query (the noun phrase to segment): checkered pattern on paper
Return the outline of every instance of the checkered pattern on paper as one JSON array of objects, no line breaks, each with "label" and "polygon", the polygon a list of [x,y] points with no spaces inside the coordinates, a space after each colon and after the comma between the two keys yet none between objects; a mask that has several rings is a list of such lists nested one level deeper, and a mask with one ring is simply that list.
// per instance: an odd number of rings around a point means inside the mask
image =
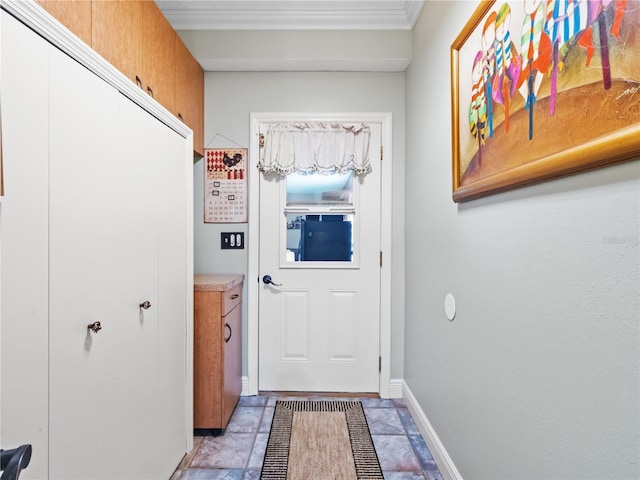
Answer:
[{"label": "checkered pattern on paper", "polygon": [[[247,179],[246,170],[248,149],[205,149],[205,172],[204,179],[205,203],[204,207],[205,223],[240,223],[247,222]],[[239,154],[240,160],[235,165],[229,166],[224,163],[225,155],[231,159]]]}]

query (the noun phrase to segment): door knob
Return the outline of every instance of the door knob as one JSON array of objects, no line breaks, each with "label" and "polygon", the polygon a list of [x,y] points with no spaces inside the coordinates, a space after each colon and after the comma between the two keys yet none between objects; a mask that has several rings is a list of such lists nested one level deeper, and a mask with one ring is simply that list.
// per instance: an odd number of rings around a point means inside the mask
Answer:
[{"label": "door knob", "polygon": [[278,284],[274,282],[273,281],[271,276],[269,275],[264,275],[262,281],[266,284],[271,284],[275,286],[282,286],[282,284]]},{"label": "door knob", "polygon": [[97,333],[102,329],[101,324],[99,321],[97,321],[88,325],[87,328],[93,332],[93,333]]},{"label": "door knob", "polygon": [[149,301],[145,301],[139,305],[141,309],[145,309],[145,310],[150,308],[151,307],[151,303]]}]

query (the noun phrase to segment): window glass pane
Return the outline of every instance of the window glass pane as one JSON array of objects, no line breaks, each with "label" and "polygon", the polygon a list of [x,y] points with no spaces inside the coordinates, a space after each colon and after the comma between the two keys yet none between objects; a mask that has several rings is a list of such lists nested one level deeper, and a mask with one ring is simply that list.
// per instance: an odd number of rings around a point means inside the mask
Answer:
[{"label": "window glass pane", "polygon": [[348,206],[352,205],[353,199],[353,171],[343,174],[333,174],[327,175],[315,173],[302,175],[298,173],[293,173],[286,176],[286,206],[289,207],[297,205],[333,205]]},{"label": "window glass pane", "polygon": [[338,261],[351,262],[353,254],[353,214],[312,214],[286,213],[287,229],[287,244],[286,261],[293,262],[324,261],[333,262]]}]

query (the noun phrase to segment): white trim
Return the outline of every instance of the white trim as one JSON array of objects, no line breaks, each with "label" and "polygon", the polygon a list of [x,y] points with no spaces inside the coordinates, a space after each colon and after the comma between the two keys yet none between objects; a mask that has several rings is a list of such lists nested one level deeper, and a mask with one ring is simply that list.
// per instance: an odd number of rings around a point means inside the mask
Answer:
[{"label": "white trim", "polygon": [[241,383],[242,384],[241,391],[241,396],[250,396],[249,389],[249,381],[248,376],[242,376]]},{"label": "white trim", "polygon": [[259,177],[257,170],[259,151],[259,124],[292,121],[325,121],[330,120],[343,122],[382,123],[382,144],[384,148],[384,159],[381,163],[382,172],[381,179],[381,234],[380,243],[383,254],[383,265],[380,272],[380,353],[382,360],[379,381],[379,393],[382,398],[390,398],[391,314],[391,250],[392,164],[392,113],[371,113],[250,113],[249,184],[248,253],[247,298],[248,325],[247,332],[247,388],[242,390],[248,395],[258,395],[258,358],[259,338],[258,330],[259,244]]},{"label": "white trim", "polygon": [[186,228],[186,297],[186,351],[186,368],[185,372],[186,378],[186,403],[185,414],[186,438],[186,452],[190,452],[194,446],[193,436],[194,420],[194,323],[194,250],[194,204],[193,200],[194,180],[194,170],[192,164],[188,159],[192,158],[193,152],[193,135],[189,134],[185,143],[185,168],[187,169],[185,190]]},{"label": "white trim", "polygon": [[186,138],[192,133],[190,129],[168,110],[152,98],[123,74],[36,3],[32,0],[0,0],[0,7],[18,19],[35,32],[96,75],[180,135]]},{"label": "white trim", "polygon": [[201,56],[197,59],[205,71],[226,72],[266,71],[273,72],[325,71],[338,72],[405,72],[411,60],[407,57],[395,58],[350,58],[346,59],[324,58],[214,58]]},{"label": "white trim", "polygon": [[405,7],[405,12],[409,26],[409,29],[413,29],[418,18],[421,12],[425,2],[424,0],[406,0]]},{"label": "white trim", "polygon": [[392,113],[385,113],[382,119],[382,147],[385,155],[381,163],[382,172],[381,181],[381,229],[380,246],[382,254],[382,265],[380,275],[380,348],[381,363],[380,382],[380,397],[385,398],[390,398],[389,386],[391,375],[391,314],[392,278],[391,260],[392,256],[392,200],[393,196],[392,185],[393,145],[392,124],[393,118]]},{"label": "white trim", "polygon": [[410,0],[391,2],[338,2],[321,4],[321,2],[277,2],[226,2],[212,2],[208,5],[204,2],[194,3],[194,7],[185,6],[185,2],[163,0],[157,2],[166,17],[176,30],[322,30],[410,30],[413,26],[425,0]]},{"label": "white trim", "polygon": [[403,389],[404,381],[401,379],[390,379],[388,386],[388,394],[389,392],[388,398],[395,398],[399,399],[403,398]]},{"label": "white trim", "polygon": [[414,420],[438,467],[440,472],[445,480],[464,480],[456,467],[426,415],[420,406],[407,384],[403,380],[403,398],[411,415]]}]

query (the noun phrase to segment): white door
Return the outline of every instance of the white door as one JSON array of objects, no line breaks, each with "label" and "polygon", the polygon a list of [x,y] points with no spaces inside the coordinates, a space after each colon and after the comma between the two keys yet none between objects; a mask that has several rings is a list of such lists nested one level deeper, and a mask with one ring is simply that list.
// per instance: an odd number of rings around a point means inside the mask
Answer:
[{"label": "white door", "polygon": [[47,478],[48,422],[48,315],[48,169],[48,64],[49,44],[3,10],[0,14],[2,25],[2,100],[3,160],[5,195],[0,204],[0,318],[2,323],[0,339],[1,369],[0,435],[2,448],[28,443],[33,445],[33,454],[29,467],[23,474],[25,478]]},{"label": "white door", "polygon": [[[370,156],[373,169],[368,175],[353,177],[351,198],[341,204],[329,203],[302,204],[295,201],[296,182],[304,179],[260,174],[259,307],[259,390],[271,391],[379,392],[380,274],[380,202],[381,172],[379,157],[381,141],[381,124],[372,123],[371,130]],[[352,231],[352,251],[344,255],[340,243],[345,230]],[[300,239],[330,238],[339,239],[330,248],[326,242],[315,245]],[[266,275],[272,277],[272,283],[263,282]],[[269,125],[260,125],[260,131],[265,132]],[[331,192],[325,192],[325,198],[331,198]]]},{"label": "white door", "polygon": [[[67,56],[54,50],[50,70],[50,312],[50,479],[114,479],[121,478],[154,479],[168,478],[185,452],[185,329],[186,293],[184,288],[186,209],[174,194],[183,194],[169,188],[173,181],[187,185],[175,176],[177,167],[185,157],[184,141],[144,111]],[[159,241],[160,221],[175,231]],[[102,329],[93,333],[87,326],[99,321]],[[165,208],[163,198],[183,211]],[[159,280],[160,267],[165,278]]]},{"label": "white door", "polygon": [[[184,455],[186,448],[186,309],[187,293],[184,282],[186,277],[187,201],[192,201],[186,194],[186,143],[184,139],[132,102],[121,96],[120,115],[120,154],[123,158],[120,172],[126,170],[129,179],[128,190],[131,196],[122,198],[122,206],[128,218],[126,226],[126,249],[130,249],[134,257],[127,260],[127,264],[139,272],[139,278],[132,278],[122,298],[129,299],[136,292],[146,292],[147,286],[154,292],[141,296],[134,304],[149,300],[151,305],[147,310],[135,310],[136,319],[127,344],[128,348],[123,354],[125,365],[138,364],[140,369],[129,370],[128,381],[132,384],[125,389],[129,420],[137,434],[125,440],[125,454],[138,457],[128,475],[134,478],[168,478]],[[143,449],[139,448],[141,440],[147,446]],[[147,363],[140,361],[143,353]]]},{"label": "white door", "polygon": [[[145,301],[157,305],[157,256],[154,230],[150,237],[145,224],[143,201],[148,195],[144,183],[137,185],[132,171],[138,165],[121,152],[119,125],[121,94],[62,53],[53,49],[50,66],[50,433],[50,476],[55,479],[132,477],[136,465],[149,465],[141,442],[154,421],[154,399],[157,388],[157,309],[141,310],[138,305]],[[93,333],[86,327],[100,321],[102,330]]]}]

